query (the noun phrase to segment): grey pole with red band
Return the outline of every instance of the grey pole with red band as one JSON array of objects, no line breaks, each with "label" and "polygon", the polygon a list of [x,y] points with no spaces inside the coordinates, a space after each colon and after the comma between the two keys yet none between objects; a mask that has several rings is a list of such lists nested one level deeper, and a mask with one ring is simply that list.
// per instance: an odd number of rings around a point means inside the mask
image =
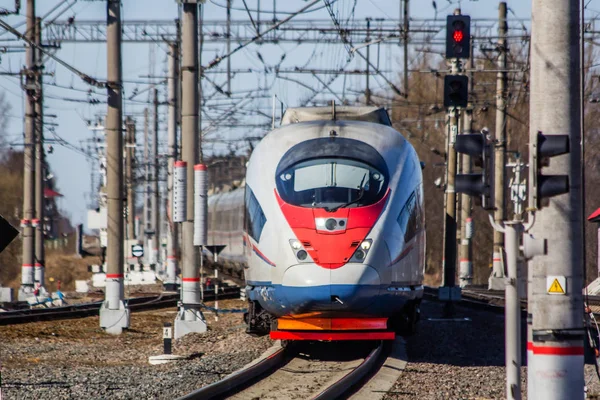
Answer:
[{"label": "grey pole with red band", "polygon": [[179,37],[175,42],[171,43],[169,49],[169,59],[168,98],[168,172],[167,185],[169,209],[168,218],[167,243],[166,277],[164,285],[166,290],[176,290],[177,286],[176,277],[179,262],[178,258],[179,252],[179,225],[184,219],[179,220],[175,214],[176,202],[181,200],[176,198],[174,185],[182,178],[185,179],[186,164],[182,161],[176,161],[178,157],[177,123],[178,117],[178,81]]},{"label": "grey pole with red band", "polygon": [[198,161],[199,119],[199,71],[198,48],[198,9],[200,0],[178,0],[183,10],[182,15],[182,62],[181,67],[182,93],[181,112],[182,160],[187,163],[187,174],[186,219],[182,224],[182,275],[181,298],[179,309],[174,326],[176,339],[193,332],[205,332],[207,328],[204,318],[200,310],[200,284],[197,249],[194,245],[194,167]]},{"label": "grey pole with red band", "polygon": [[[532,9],[530,116],[530,176],[528,193],[530,209],[536,210],[535,223],[530,231],[535,239],[547,241],[546,250],[534,255],[529,265],[530,272],[532,328],[528,346],[528,398],[533,399],[584,399],[584,309],[582,292],[583,284],[582,198],[580,108],[579,76],[581,72],[580,57],[580,2],[572,0],[533,0]],[[552,158],[544,171],[545,176],[568,176],[568,192],[542,200],[536,183],[542,182],[532,168],[538,162],[537,155],[542,154],[538,144],[539,132],[548,137],[555,135],[568,135],[570,151]],[[523,242],[527,252],[528,243]]]},{"label": "grey pole with red band", "polygon": [[[29,44],[26,49],[26,75],[25,88],[27,97],[25,103],[25,128],[23,194],[23,218],[21,222],[23,240],[22,245],[22,267],[21,286],[19,290],[18,299],[23,301],[33,294],[34,288],[34,230],[32,223],[34,216],[34,182],[35,166],[34,143],[36,119],[35,114],[35,87],[36,83],[34,71],[35,67],[35,49]],[[27,0],[26,17],[27,27],[26,36],[32,43],[35,39],[35,0]]]},{"label": "grey pole with red band", "polygon": [[122,330],[128,328],[130,319],[129,310],[124,303],[124,223],[123,158],[122,101],[121,37],[120,0],[107,0],[107,47],[108,107],[106,120],[107,166],[107,221],[108,241],[106,261],[107,265],[105,300],[100,310],[100,325],[108,334],[120,334]]}]

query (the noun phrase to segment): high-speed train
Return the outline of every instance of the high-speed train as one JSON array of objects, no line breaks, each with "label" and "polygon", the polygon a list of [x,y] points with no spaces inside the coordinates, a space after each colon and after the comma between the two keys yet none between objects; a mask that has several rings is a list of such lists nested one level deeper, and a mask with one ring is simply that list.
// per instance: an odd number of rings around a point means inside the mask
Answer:
[{"label": "high-speed train", "polygon": [[386,110],[372,107],[331,107],[288,108],[282,119],[281,127],[268,133],[253,151],[247,166],[245,187],[209,197],[209,244],[227,246],[220,256],[221,260],[243,270],[248,301],[247,332],[258,335],[270,333],[272,338],[287,340],[342,340],[393,339],[396,332],[413,330],[419,316],[419,305],[422,298],[425,260],[425,225],[421,165],[414,147],[392,126]]}]

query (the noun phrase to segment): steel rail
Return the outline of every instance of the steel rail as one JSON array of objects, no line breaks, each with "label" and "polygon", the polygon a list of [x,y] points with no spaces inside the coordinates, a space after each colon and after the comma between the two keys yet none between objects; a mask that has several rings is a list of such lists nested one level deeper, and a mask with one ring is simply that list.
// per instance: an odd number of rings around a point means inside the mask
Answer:
[{"label": "steel rail", "polygon": [[201,388],[179,398],[178,400],[189,400],[210,399],[223,396],[224,394],[238,390],[245,386],[245,384],[261,376],[268,372],[276,369],[283,364],[288,358],[290,351],[286,348],[281,348],[266,358],[254,364],[237,371],[229,375],[223,379]]},{"label": "steel rail", "polygon": [[[97,302],[58,307],[10,311],[0,313],[0,326],[26,323],[33,322],[81,318],[98,315],[99,310],[102,304],[102,300]],[[133,312],[172,307],[176,306],[179,299],[179,294],[166,295],[160,294],[159,296],[131,298],[127,300],[129,309]],[[220,299],[227,299],[239,297],[240,291],[239,287],[228,287],[219,293]],[[209,301],[214,300],[214,290],[204,290],[204,297],[205,301]]]},{"label": "steel rail", "polygon": [[384,346],[384,342],[380,341],[379,345],[369,353],[362,363],[339,380],[322,391],[313,398],[313,400],[332,400],[337,399],[347,394],[364,378],[370,373],[371,373],[378,364],[378,362],[383,352]]}]

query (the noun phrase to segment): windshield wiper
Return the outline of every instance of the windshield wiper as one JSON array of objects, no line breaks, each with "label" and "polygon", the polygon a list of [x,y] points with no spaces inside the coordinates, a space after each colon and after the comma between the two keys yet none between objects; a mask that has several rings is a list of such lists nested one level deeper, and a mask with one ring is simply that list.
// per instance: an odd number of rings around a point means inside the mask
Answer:
[{"label": "windshield wiper", "polygon": [[358,196],[356,199],[338,206],[333,208],[327,208],[326,211],[329,212],[334,212],[341,208],[344,208],[356,203],[358,203],[363,198],[365,191],[365,189],[363,185],[367,174],[365,174],[362,179],[360,183],[360,191]]}]

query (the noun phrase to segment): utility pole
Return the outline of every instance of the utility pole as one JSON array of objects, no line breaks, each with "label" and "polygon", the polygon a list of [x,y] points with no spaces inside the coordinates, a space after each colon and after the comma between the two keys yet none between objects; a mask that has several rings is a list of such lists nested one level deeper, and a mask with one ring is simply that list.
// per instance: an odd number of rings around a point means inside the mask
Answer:
[{"label": "utility pole", "polygon": [[[366,56],[367,60],[366,65],[366,88],[365,92],[366,100],[366,104],[367,106],[371,105],[371,94],[369,85],[370,81],[370,45],[367,45],[366,52]],[[366,18],[367,26],[366,39],[366,43],[369,43],[371,39],[370,36],[370,24],[372,19],[369,17]]]},{"label": "utility pole", "polygon": [[153,247],[152,249],[154,262],[158,265],[160,264],[160,250],[161,246],[160,239],[160,202],[159,179],[159,161],[158,157],[159,151],[159,143],[158,139],[159,135],[159,119],[158,108],[159,104],[158,97],[158,89],[155,88],[153,93],[154,97],[153,103],[154,109],[154,121],[152,146],[152,159],[153,173],[151,206],[152,214],[152,225],[154,233]]},{"label": "utility pole", "polygon": [[[532,234],[537,240],[529,238],[528,242],[544,241],[540,247],[544,251],[534,254],[529,264],[529,284],[531,288],[529,307],[532,317],[532,326],[528,348],[528,392],[532,399],[584,399],[584,369],[583,282],[582,205],[580,107],[579,75],[581,66],[579,38],[580,26],[580,2],[564,0],[532,0],[532,20],[530,110],[529,209],[537,209]],[[544,142],[550,143],[554,140],[561,140],[560,135],[565,135],[565,144],[559,152],[544,151]],[[539,157],[545,154],[550,160],[542,175],[535,172],[543,165]],[[562,182],[562,187],[551,192],[546,184]],[[524,249],[527,257],[529,243],[524,240]]]},{"label": "utility pole", "polygon": [[135,123],[131,117],[126,117],[126,144],[127,144],[125,153],[126,157],[125,166],[126,164],[126,184],[127,212],[127,238],[129,241],[136,239],[134,217],[135,219],[135,188],[133,171],[134,169],[134,159],[136,139],[135,140],[136,132]]},{"label": "utility pole", "polygon": [[403,37],[403,51],[404,55],[403,59],[404,63],[403,67],[404,69],[404,94],[407,99],[408,96],[409,86],[408,79],[409,81],[408,64],[408,51],[409,29],[409,0],[403,0]]},{"label": "utility pole", "polygon": [[[497,76],[496,101],[495,149],[495,206],[494,219],[496,224],[502,224],[505,218],[506,208],[505,202],[506,152],[507,139],[506,134],[507,80],[507,2],[499,2],[498,50],[499,54],[497,64],[498,69]],[[502,253],[504,246],[504,237],[503,233],[495,230],[493,244],[493,269],[488,284],[488,289],[500,290],[504,289],[505,284],[504,277],[504,267],[502,259]]]},{"label": "utility pole", "polygon": [[108,107],[106,120],[107,196],[108,212],[107,225],[108,237],[105,300],[100,310],[100,325],[107,333],[118,334],[129,327],[130,316],[129,310],[124,303],[124,265],[123,166],[122,103],[121,27],[120,6],[120,0],[107,0],[107,77]]},{"label": "utility pole", "polygon": [[[472,217],[472,200],[470,195],[462,192],[460,201],[461,207],[461,241],[459,249],[459,284],[461,288],[472,284],[473,275],[472,252],[472,244],[471,240],[474,233],[474,229]],[[469,103],[463,114],[463,134],[471,134],[473,130],[473,103],[469,95]],[[472,163],[470,155],[462,153],[461,156],[461,174],[472,174]],[[474,91],[474,84],[473,73],[469,71],[469,94],[471,95]],[[474,68],[474,55],[469,60],[469,68],[472,72]],[[471,48],[474,49],[472,38],[471,40]]]},{"label": "utility pole", "polygon": [[198,46],[198,12],[199,4],[194,0],[179,0],[183,9],[182,18],[182,63],[181,67],[182,91],[181,114],[182,160],[187,163],[187,177],[186,220],[182,224],[182,278],[181,305],[175,321],[175,338],[179,338],[191,332],[205,332],[207,328],[204,317],[200,310],[200,281],[198,265],[198,252],[194,244],[194,168],[199,159],[199,150],[201,143],[199,132],[199,69]]},{"label": "utility pole", "polygon": [[[46,175],[45,170],[45,158],[43,146],[44,136],[43,131],[44,127],[43,108],[43,53],[38,49],[36,49],[36,81],[37,91],[35,107],[36,121],[35,128],[36,132],[35,145],[35,202],[36,216],[33,225],[35,229],[35,249],[34,280],[38,290],[38,294],[43,296],[47,294],[45,286],[45,259],[44,236],[44,180]],[[42,29],[41,22],[41,18],[37,18],[35,26],[35,44],[41,47],[41,33]]]},{"label": "utility pole", "polygon": [[[228,55],[231,50],[231,6],[232,0],[227,0],[227,44],[226,50]],[[227,57],[227,93],[231,94],[231,57]]]},{"label": "utility pole", "polygon": [[[36,70],[35,49],[29,44],[26,49],[26,59],[25,84],[24,88],[26,92],[25,109],[24,168],[23,216],[21,223],[23,240],[22,245],[22,267],[21,286],[19,290],[18,299],[23,302],[34,293],[34,261],[35,257],[34,240],[34,229],[32,224],[35,214],[35,187],[34,183],[35,177],[35,161],[34,144],[36,132],[36,118],[35,114],[36,102]],[[26,15],[26,36],[29,41],[35,41],[35,0],[27,0]]]},{"label": "utility pole", "polygon": [[143,220],[143,226],[144,244],[147,250],[146,253],[146,260],[149,264],[153,262],[152,257],[152,252],[149,245],[151,244],[149,235],[151,231],[152,218],[151,217],[151,204],[150,171],[150,146],[149,123],[149,112],[147,107],[144,110],[144,189]]},{"label": "utility pole", "polygon": [[[177,130],[179,101],[178,97],[179,63],[179,43],[177,41],[170,44],[169,55],[168,102],[168,170],[167,185],[169,210],[172,210],[174,202],[173,190],[174,180],[174,163],[178,158],[178,145]],[[173,212],[169,212],[170,217],[168,221],[169,227],[167,234],[167,276],[165,282],[165,289],[170,290],[176,290],[177,271],[179,262],[179,223],[174,222]]]}]

